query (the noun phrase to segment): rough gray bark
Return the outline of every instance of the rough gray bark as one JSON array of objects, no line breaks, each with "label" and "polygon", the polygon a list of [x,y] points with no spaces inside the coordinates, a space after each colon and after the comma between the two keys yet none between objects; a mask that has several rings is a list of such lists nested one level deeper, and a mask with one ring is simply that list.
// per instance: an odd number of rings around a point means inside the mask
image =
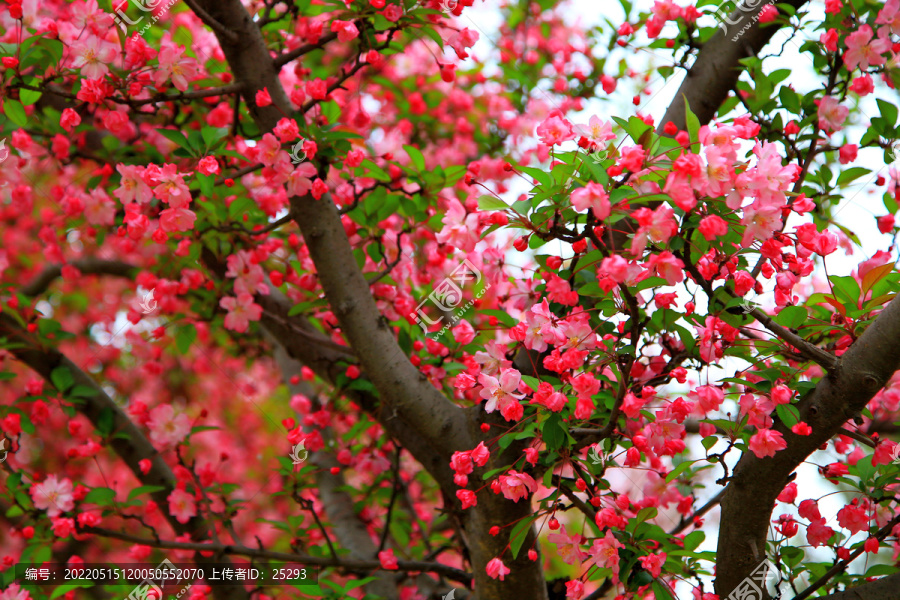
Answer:
[{"label": "rough gray bark", "polygon": [[[351,558],[358,560],[377,559],[377,549],[363,523],[356,514],[352,497],[343,488],[347,485],[342,473],[332,474],[330,468],[340,466],[333,453],[324,449],[310,455],[309,462],[318,468],[315,475],[319,496],[340,548],[349,549]],[[321,405],[311,387],[302,380],[296,385],[290,383],[291,376],[300,375],[302,364],[290,358],[284,348],[276,342],[275,357],[283,374],[283,378],[292,394],[302,393],[311,399],[316,410],[320,409]],[[399,599],[397,587],[393,574],[388,571],[379,570],[372,574],[376,580],[363,586],[368,594],[390,600]],[[329,439],[328,432],[324,431],[323,436],[327,445]]]},{"label": "rough gray bark", "polygon": [[898,573],[839,592],[817,597],[817,600],[896,600],[900,599],[900,573]]},{"label": "rough gray bark", "polygon": [[[437,391],[409,360],[399,347],[392,331],[378,311],[366,280],[358,267],[335,205],[327,196],[318,201],[309,196],[291,198],[292,213],[302,232],[321,283],[343,333],[379,394],[376,414],[382,424],[399,437],[413,441],[415,445],[403,444],[437,480],[445,494],[455,504],[455,486],[447,463],[453,451],[473,448],[483,438],[473,417],[478,411],[464,411]],[[518,597],[545,600],[547,596],[540,562],[527,561],[523,552],[518,561],[509,564],[514,573],[501,583],[488,577],[485,570],[487,561],[501,554],[507,544],[506,536],[490,536],[486,530],[493,525],[503,525],[530,512],[530,504],[514,504],[489,492],[480,492],[478,505],[463,512],[461,518],[475,572],[475,584],[480,600]],[[261,132],[271,131],[279,119],[290,110],[271,57],[263,45],[260,33],[239,0],[217,2],[203,0],[196,4],[220,25],[237,35],[237,42],[222,34],[219,26],[213,27],[237,83],[243,84],[244,98],[255,96],[256,91],[267,88],[273,100],[272,110],[251,109],[251,114]],[[289,319],[278,323],[273,333],[298,360],[305,353],[296,342],[283,336],[293,328]],[[335,374],[335,362],[328,367],[319,355],[319,366]],[[375,400],[360,394],[361,400]],[[377,406],[363,406],[369,411]]]},{"label": "rough gray bark", "polygon": [[[720,29],[705,43],[689,70],[659,125],[657,131],[661,136],[664,125],[671,120],[681,131],[686,129],[685,98],[701,124],[710,122],[715,116],[719,108],[731,93],[743,69],[739,61],[744,58],[757,55],[779,29],[777,23],[761,26],[755,19],[766,3],[758,0],[741,1],[743,5],[756,4],[755,8],[749,11],[735,10],[728,18],[734,25],[725,20],[726,32]],[[806,4],[808,0],[789,0],[782,3],[798,9]],[[748,22],[753,22],[752,26],[742,34],[736,42],[731,40]]]},{"label": "rough gray bark", "polygon": [[724,599],[759,562],[753,556],[765,552],[767,532],[776,497],[788,482],[788,476],[816,449],[837,434],[844,423],[860,413],[871,399],[900,367],[900,346],[895,342],[900,336],[900,302],[892,301],[841,358],[836,369],[828,373],[798,405],[800,419],[812,427],[812,435],[797,436],[780,422],[773,428],[784,436],[787,448],[770,457],[760,459],[750,452],[744,452],[736,467],[721,502],[721,523],[718,540],[715,592]]}]

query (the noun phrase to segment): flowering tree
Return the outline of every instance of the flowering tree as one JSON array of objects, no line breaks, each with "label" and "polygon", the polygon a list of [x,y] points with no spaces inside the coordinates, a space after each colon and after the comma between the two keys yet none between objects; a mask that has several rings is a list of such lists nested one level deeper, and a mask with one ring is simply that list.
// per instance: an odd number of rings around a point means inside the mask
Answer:
[{"label": "flowering tree", "polygon": [[[731,5],[620,2],[624,20],[589,27],[572,22],[580,5],[550,0],[507,2],[496,41],[481,29],[474,0],[185,0],[176,4],[133,0],[6,0],[0,20],[2,128],[0,147],[0,521],[0,600],[110,598],[122,590],[102,582],[44,587],[16,578],[15,563],[300,564],[319,569],[317,585],[282,586],[198,581],[188,589],[190,600],[292,597],[419,599],[444,597],[496,599],[827,597],[898,598],[900,449],[891,439],[900,409],[900,311],[894,239],[900,175],[895,169],[900,1],[833,0]],[[862,240],[835,217],[853,198],[853,186],[883,195],[883,207],[859,219],[871,257],[850,263]],[[666,112],[655,118],[642,106],[662,80],[683,78]],[[809,463],[822,464],[814,487],[795,482]],[[838,493],[839,511],[818,502]],[[634,93],[634,108],[616,99]]]}]

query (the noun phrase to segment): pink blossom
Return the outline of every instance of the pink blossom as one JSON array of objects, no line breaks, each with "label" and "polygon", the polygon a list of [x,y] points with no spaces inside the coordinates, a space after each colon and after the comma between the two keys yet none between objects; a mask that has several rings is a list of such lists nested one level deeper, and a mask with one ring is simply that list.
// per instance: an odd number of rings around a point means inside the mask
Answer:
[{"label": "pink blossom", "polygon": [[587,556],[580,550],[581,538],[580,534],[570,535],[566,532],[564,524],[558,532],[552,533],[546,538],[549,542],[556,545],[558,554],[566,564],[572,564],[579,563]]},{"label": "pink blossom", "polygon": [[581,420],[589,419],[595,409],[595,404],[590,398],[580,397],[576,401],[576,405],[573,414],[574,418]]},{"label": "pink blossom", "polygon": [[156,197],[165,202],[172,208],[186,208],[191,201],[191,196],[189,188],[183,179],[184,175],[179,173],[176,165],[170,164],[165,164],[156,177],[157,184],[153,188],[153,192]]},{"label": "pink blossom", "polygon": [[780,432],[770,429],[763,429],[756,432],[750,439],[749,448],[758,458],[773,457],[777,451],[785,449],[787,445]]},{"label": "pink blossom", "polygon": [[258,107],[264,107],[272,105],[273,102],[267,88],[263,88],[262,90],[258,90],[255,95],[255,102]]},{"label": "pink blossom", "polygon": [[614,536],[610,530],[607,530],[603,539],[595,539],[588,553],[591,557],[582,565],[585,569],[593,563],[602,568],[611,568],[615,584],[619,582],[619,557],[618,550],[625,547]]},{"label": "pink blossom", "polygon": [[169,503],[169,513],[180,523],[184,524],[197,514],[195,499],[191,494],[182,489],[177,488],[169,494],[167,499]]},{"label": "pink blossom", "polygon": [[9,586],[0,592],[0,600],[31,600],[30,592],[21,588],[18,583],[10,583]]},{"label": "pink blossom", "polygon": [[780,384],[773,387],[770,392],[770,397],[775,405],[789,404],[794,393],[785,385]]},{"label": "pink blossom", "polygon": [[469,55],[466,49],[474,46],[480,36],[478,32],[468,28],[464,28],[459,31],[450,35],[446,44],[453,48],[460,60],[465,60]]},{"label": "pink blossom", "polygon": [[549,343],[554,344],[563,343],[562,335],[555,324],[556,317],[550,312],[548,300],[544,299],[541,303],[534,306],[526,312],[524,344],[526,348],[542,352],[547,349]]},{"label": "pink blossom", "polygon": [[486,412],[493,412],[499,408],[501,409],[507,404],[515,401],[524,397],[524,394],[516,393],[521,379],[521,374],[516,369],[503,369],[499,380],[493,376],[481,374],[478,379],[479,383],[484,386],[479,395],[488,401],[485,407]]},{"label": "pink blossom", "polygon": [[444,226],[442,230],[436,234],[435,239],[442,244],[448,244],[466,252],[471,252],[474,248],[479,239],[480,232],[479,219],[476,213],[467,214],[466,210],[456,198],[450,200],[445,216],[441,219]]},{"label": "pink blossom", "polygon": [[477,499],[476,495],[473,491],[469,490],[457,490],[456,495],[460,501],[462,505],[462,509],[466,509],[473,506],[477,506]]},{"label": "pink blossom", "polygon": [[62,113],[60,120],[60,126],[68,132],[72,132],[74,128],[81,124],[81,117],[76,111],[70,108],[65,108]]},{"label": "pink blossom", "polygon": [[455,451],[451,457],[450,466],[454,471],[455,473],[465,475],[472,473],[474,468],[472,458],[470,452],[465,452]]},{"label": "pink blossom", "polygon": [[499,476],[500,488],[505,498],[517,502],[521,499],[526,498],[536,490],[536,483],[532,477],[523,473],[519,473],[514,470],[510,470],[507,475]]},{"label": "pink blossom", "polygon": [[826,256],[832,253],[836,250],[838,243],[838,237],[833,233],[826,230],[821,233],[816,239],[813,248],[816,253],[822,256]]},{"label": "pink blossom", "polygon": [[[575,130],[578,134],[584,137],[593,144],[600,146],[605,142],[616,138],[616,136],[612,131],[611,123],[602,120],[594,114],[590,119],[588,125],[576,125]],[[613,79],[613,90],[616,85]]]},{"label": "pink blossom", "polygon": [[662,567],[666,561],[667,555],[664,551],[658,553],[640,557],[639,560],[643,568],[649,572],[654,578],[660,577]]},{"label": "pink blossom", "polygon": [[304,162],[294,168],[295,169],[289,174],[286,187],[288,196],[292,197],[297,196],[304,196],[311,190],[312,184],[311,178],[317,175],[314,165],[308,162]]},{"label": "pink blossom", "polygon": [[851,534],[855,534],[861,531],[868,530],[869,526],[869,519],[864,508],[857,505],[850,504],[841,509],[837,514],[837,520],[841,527],[849,530]]},{"label": "pink blossom", "polygon": [[122,177],[119,186],[113,193],[124,205],[135,201],[145,204],[149,203],[153,198],[153,193],[150,187],[145,182],[142,177],[144,168],[140,166],[120,164],[116,164],[116,169]]},{"label": "pink blossom", "polygon": [[214,156],[205,156],[199,161],[198,168],[199,172],[207,176],[217,174],[220,172],[220,167],[218,162]]},{"label": "pink blossom", "polygon": [[566,598],[570,598],[573,600],[578,600],[584,596],[584,584],[579,580],[572,580],[566,582]]},{"label": "pink blossom", "polygon": [[396,557],[395,557],[392,549],[388,549],[379,552],[378,555],[379,562],[380,562],[383,569],[390,570],[398,570],[398,562]]},{"label": "pink blossom", "polygon": [[837,44],[839,37],[839,35],[835,28],[830,28],[828,31],[821,34],[819,40],[828,52],[837,52]]},{"label": "pink blossom", "polygon": [[662,205],[652,211],[645,207],[635,210],[632,216],[639,223],[639,228],[633,239],[631,249],[635,256],[642,254],[649,240],[659,244],[666,244],[671,237],[678,231],[678,224],[674,218],[674,210],[666,205]]},{"label": "pink blossom", "polygon": [[894,34],[900,34],[900,0],[887,0],[882,8],[879,12],[876,20],[876,24],[886,25],[889,31]]},{"label": "pink blossom", "polygon": [[335,19],[332,23],[330,28],[331,32],[336,32],[338,35],[338,40],[342,42],[348,42],[358,37],[359,33],[357,27],[350,21],[343,21]]},{"label": "pink blossom", "polygon": [[761,205],[757,202],[744,209],[744,215],[741,222],[745,227],[744,233],[742,239],[742,246],[746,248],[755,240],[766,240],[770,238],[774,232],[781,229],[782,225],[781,217],[782,212],[780,207],[771,205]]},{"label": "pink blossom", "polygon": [[799,516],[810,521],[814,521],[821,518],[817,503],[814,499],[806,499],[799,504],[798,511]]},{"label": "pink blossom", "polygon": [[58,479],[56,475],[51,474],[43,481],[32,486],[31,494],[35,507],[42,510],[46,509],[49,517],[55,517],[74,508],[73,484],[68,478]]},{"label": "pink blossom", "polygon": [[795,501],[798,491],[797,484],[794,482],[789,482],[779,495],[778,494],[777,501],[791,504]]},{"label": "pink blossom", "polygon": [[639,145],[622,148],[620,157],[617,164],[626,170],[634,172],[638,172],[642,169],[645,156],[645,151],[643,147]]},{"label": "pink blossom", "polygon": [[150,411],[148,425],[150,432],[151,441],[155,444],[163,447],[167,447],[181,442],[190,433],[191,423],[187,415],[183,413],[175,414],[175,408],[170,404],[161,404]]},{"label": "pink blossom", "polygon": [[490,452],[483,442],[479,442],[479,444],[473,449],[470,452],[472,460],[475,464],[482,467],[486,465],[490,457]]},{"label": "pink blossom", "polygon": [[834,530],[826,525],[826,520],[823,518],[819,518],[808,525],[806,534],[808,542],[814,547],[823,545],[835,534]]},{"label": "pink blossom", "polygon": [[728,223],[720,217],[715,215],[710,215],[701,219],[698,228],[701,234],[708,241],[712,241],[717,237],[726,235],[728,232]]},{"label": "pink blossom", "polygon": [[874,91],[874,83],[872,78],[869,74],[864,74],[855,78],[849,87],[850,90],[861,96],[866,96]]},{"label": "pink blossom", "polygon": [[848,36],[845,41],[848,50],[844,53],[844,61],[848,70],[852,71],[858,66],[865,71],[871,66],[877,66],[885,63],[886,59],[883,54],[889,51],[891,47],[890,41],[881,35],[873,41],[873,30],[867,25],[862,25],[859,29]]},{"label": "pink blossom", "polygon": [[498,558],[491,559],[486,566],[486,572],[490,578],[503,580],[505,576],[510,573],[510,569],[506,567],[502,561]]},{"label": "pink blossom", "polygon": [[841,130],[844,122],[849,114],[849,108],[843,105],[835,98],[831,96],[825,96],[818,102],[818,126],[827,133],[837,132]]},{"label": "pink blossom", "polygon": [[542,122],[537,128],[537,134],[543,143],[549,146],[555,145],[573,139],[575,135],[572,124],[564,118],[557,115],[553,115]]},{"label": "pink blossom", "polygon": [[684,263],[667,250],[651,256],[648,265],[652,268],[656,275],[665,279],[668,285],[676,285],[684,280]]},{"label": "pink blossom", "polygon": [[609,197],[602,185],[590,181],[585,187],[579,188],[573,191],[571,195],[571,201],[574,208],[579,211],[583,211],[589,208],[592,209],[594,216],[601,221],[610,216],[610,208]]},{"label": "pink blossom", "polygon": [[162,211],[159,216],[160,220],[160,227],[164,232],[179,231],[188,231],[192,229],[197,216],[193,211],[183,208],[169,208]]},{"label": "pink blossom", "polygon": [[224,321],[225,328],[241,333],[248,331],[250,321],[258,321],[262,313],[262,307],[255,303],[251,294],[248,293],[238,294],[237,298],[229,296],[223,297],[220,301],[220,306],[228,311]]},{"label": "pink blossom", "polygon": [[176,47],[171,44],[164,44],[158,54],[159,68],[153,72],[154,76],[154,81],[157,86],[162,86],[170,79],[175,87],[182,92],[188,88],[188,80],[196,75],[195,60],[184,56],[185,47]]},{"label": "pink blossom", "polygon": [[91,34],[87,34],[83,40],[77,40],[71,45],[75,58],[72,66],[80,69],[83,76],[89,79],[99,79],[108,73],[108,65],[114,61],[118,54],[118,50],[116,46]]}]

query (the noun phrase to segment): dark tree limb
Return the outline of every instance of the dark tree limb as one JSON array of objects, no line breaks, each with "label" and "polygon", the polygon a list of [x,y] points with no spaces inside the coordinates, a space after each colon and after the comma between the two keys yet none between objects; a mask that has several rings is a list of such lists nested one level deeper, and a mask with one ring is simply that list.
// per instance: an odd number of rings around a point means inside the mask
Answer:
[{"label": "dark tree limb", "polygon": [[[89,257],[72,261],[68,264],[76,268],[83,274],[109,275],[132,278],[139,267],[120,261]],[[55,279],[61,276],[63,265],[49,265],[31,281],[19,289],[20,293],[29,296],[36,296],[44,293]]]},{"label": "dark tree limb", "polygon": [[781,422],[773,428],[782,434],[788,447],[776,453],[774,457],[758,458],[751,452],[744,452],[721,501],[722,512],[718,543],[716,593],[725,598],[759,562],[754,552],[764,552],[769,523],[776,499],[794,471],[808,456],[838,433],[846,422],[860,414],[867,404],[900,367],[900,346],[896,342],[900,333],[900,302],[891,302],[840,359],[836,367],[820,380],[815,389],[797,404],[801,419],[812,427],[812,434],[807,436],[796,435]]},{"label": "dark tree limb", "polygon": [[[83,386],[93,391],[89,396],[72,400],[77,410],[89,419],[94,426],[99,427],[106,415],[112,415],[112,430],[117,434],[108,440],[109,445],[125,463],[142,485],[159,486],[163,489],[150,494],[175,532],[180,535],[188,532],[194,539],[207,539],[209,527],[199,515],[182,524],[173,517],[168,510],[168,496],[175,488],[176,480],[173,472],[143,433],[97,382],[59,351],[54,348],[42,348],[26,330],[11,316],[5,312],[0,314],[0,338],[5,338],[9,344],[9,351],[20,361],[31,368],[55,388],[51,375],[56,368],[68,369],[73,381],[73,386]],[[246,600],[248,595],[241,585],[228,585],[215,590],[216,600]],[[139,464],[144,458],[151,462],[150,470],[144,475]],[[195,558],[198,563],[211,562],[198,553]]]}]

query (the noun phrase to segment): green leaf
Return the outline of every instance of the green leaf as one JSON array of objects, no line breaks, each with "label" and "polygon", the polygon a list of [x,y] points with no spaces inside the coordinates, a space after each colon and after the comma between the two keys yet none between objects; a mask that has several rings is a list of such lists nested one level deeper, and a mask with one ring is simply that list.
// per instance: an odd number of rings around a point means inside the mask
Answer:
[{"label": "green leaf", "polygon": [[889,127],[893,128],[896,123],[898,115],[898,110],[896,106],[880,98],[876,100],[878,105],[881,116],[887,121]]},{"label": "green leaf", "polygon": [[98,395],[99,393],[96,389],[83,385],[75,385],[73,389],[71,390],[70,395],[75,397],[88,398],[92,398]]},{"label": "green leaf", "polygon": [[108,436],[113,432],[114,426],[114,413],[112,407],[104,407],[100,412],[96,426],[101,435]]},{"label": "green leaf", "polygon": [[679,476],[694,463],[691,461],[684,461],[676,466],[665,478],[665,482],[669,483],[675,479]]},{"label": "green leaf", "polygon": [[419,149],[414,147],[410,145],[403,145],[403,147],[406,151],[416,169],[420,172],[425,170],[425,162],[424,157],[422,153]]},{"label": "green leaf", "polygon": [[216,128],[205,126],[201,130],[201,134],[204,142],[209,150],[215,147],[216,143],[227,135],[229,129],[225,128]]},{"label": "green leaf", "polygon": [[527,538],[532,524],[536,517],[520,520],[512,529],[510,533],[510,549],[515,560],[523,544]]},{"label": "green leaf", "polygon": [[40,98],[42,94],[41,92],[32,90],[24,89],[19,89],[19,98],[24,106],[28,106],[33,104],[37,102]]},{"label": "green leaf", "polygon": [[145,485],[134,489],[129,493],[128,498],[128,502],[139,496],[145,494],[150,494],[167,489],[163,486]]},{"label": "green leaf", "polygon": [[548,187],[552,187],[554,184],[552,176],[548,173],[540,169],[532,167],[518,167],[519,170],[535,179],[539,184]]},{"label": "green leaf", "polygon": [[54,590],[49,597],[49,600],[54,600],[58,597],[63,595],[72,590],[80,588],[89,588],[94,587],[93,581],[87,580],[76,580],[60,585]]},{"label": "green leaf", "polygon": [[361,164],[361,166],[356,169],[356,175],[359,176],[364,175],[385,182],[392,182],[390,175],[370,160],[366,159]]},{"label": "green leaf", "polygon": [[669,587],[659,582],[659,580],[654,580],[652,586],[654,591],[654,595],[657,600],[675,600],[675,598],[671,591]]},{"label": "green leaf", "polygon": [[67,392],[74,385],[74,379],[70,370],[66,367],[61,366],[55,368],[51,373],[50,379],[56,389],[63,393]]},{"label": "green leaf", "polygon": [[807,309],[805,307],[797,306],[788,306],[783,308],[775,318],[776,323],[788,328],[795,329],[807,321],[808,317]]},{"label": "green leaf", "polygon": [[478,200],[478,206],[479,210],[489,211],[504,210],[511,208],[503,200],[489,195],[481,195]]},{"label": "green leaf", "polygon": [[835,276],[830,278],[835,294],[853,305],[854,309],[857,305],[861,292],[858,282],[853,277],[845,276]]},{"label": "green leaf", "polygon": [[518,321],[508,313],[509,312],[493,309],[480,310],[479,315],[493,316],[497,318],[498,321],[509,327],[513,327],[518,324]]},{"label": "green leaf", "polygon": [[200,190],[203,196],[207,198],[212,197],[214,193],[215,179],[215,175],[205,175],[198,173],[197,179],[200,185]]},{"label": "green leaf", "polygon": [[195,340],[197,336],[197,332],[196,327],[192,324],[188,324],[177,328],[175,339],[177,351],[181,354],[186,354],[188,350]]},{"label": "green leaf", "polygon": [[693,112],[691,111],[689,103],[686,97],[684,98],[685,106],[685,119],[690,138],[692,142],[697,141],[699,134],[700,124],[699,120]]},{"label": "green leaf", "polygon": [[799,414],[798,410],[795,406],[787,404],[788,405],[780,405],[776,406],[776,412],[780,420],[789,428],[795,426],[799,421]]},{"label": "green leaf", "polygon": [[685,549],[692,551],[696,549],[705,539],[705,533],[702,531],[695,531],[685,536],[683,541]]},{"label": "green leaf", "polygon": [[25,127],[27,124],[27,117],[23,105],[19,101],[8,99],[6,99],[4,103],[4,114],[12,121],[21,127]]},{"label": "green leaf", "polygon": [[182,148],[192,153],[192,148],[187,138],[178,130],[166,129],[158,129],[157,132]]},{"label": "green leaf", "polygon": [[562,447],[566,438],[566,433],[560,422],[562,418],[557,414],[553,414],[544,423],[542,429],[542,437],[547,446],[548,450],[555,451]]},{"label": "green leaf", "polygon": [[94,488],[84,497],[84,502],[102,505],[112,504],[116,495],[115,491],[109,488]]},{"label": "green leaf", "polygon": [[246,196],[240,196],[232,202],[228,208],[228,214],[230,218],[242,217],[243,214],[247,214],[255,205],[254,201],[250,198]]},{"label": "green leaf", "polygon": [[836,181],[836,186],[842,187],[863,176],[871,173],[872,170],[861,167],[852,167],[842,171]]}]

